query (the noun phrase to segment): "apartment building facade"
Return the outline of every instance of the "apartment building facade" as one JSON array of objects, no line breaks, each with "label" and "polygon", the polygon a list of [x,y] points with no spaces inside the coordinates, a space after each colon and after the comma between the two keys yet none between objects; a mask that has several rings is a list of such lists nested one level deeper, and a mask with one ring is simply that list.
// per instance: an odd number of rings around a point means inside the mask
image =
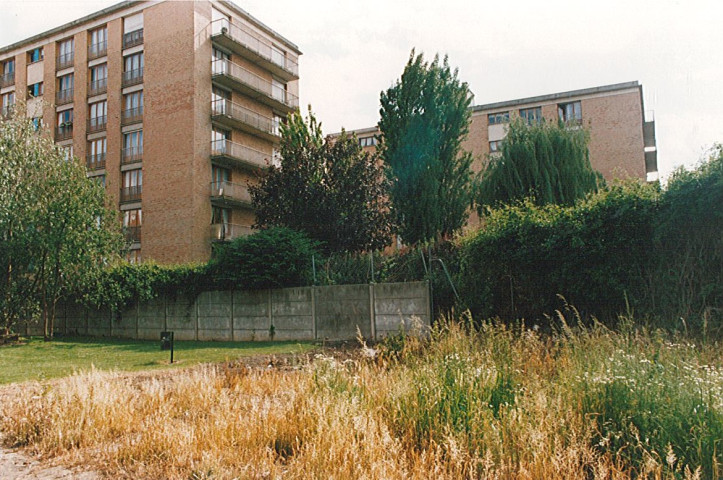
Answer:
[{"label": "apartment building facade", "polygon": [[[489,155],[494,155],[500,150],[509,122],[518,116],[531,123],[542,121],[562,121],[572,128],[584,127],[589,131],[590,137],[588,146],[592,167],[601,172],[608,181],[614,178],[637,178],[649,181],[657,180],[657,152],[654,120],[646,117],[643,100],[642,87],[637,81],[629,82],[480,105],[471,107],[471,116],[468,136],[463,144],[463,149],[471,152],[475,158],[473,168],[479,172]],[[354,130],[362,147],[371,151],[376,148],[379,132],[376,127]]]},{"label": "apartment building facade", "polygon": [[286,114],[298,108],[298,47],[231,2],[223,1],[127,1],[0,49],[0,95],[3,115],[10,114],[16,104],[25,104],[25,114],[69,154],[86,163],[89,177],[105,185],[112,202],[119,209],[130,250],[131,261],[146,259],[167,263],[208,260],[213,242],[228,240],[248,233],[254,220],[248,187],[257,177],[258,172],[274,160],[279,139],[279,125]]}]

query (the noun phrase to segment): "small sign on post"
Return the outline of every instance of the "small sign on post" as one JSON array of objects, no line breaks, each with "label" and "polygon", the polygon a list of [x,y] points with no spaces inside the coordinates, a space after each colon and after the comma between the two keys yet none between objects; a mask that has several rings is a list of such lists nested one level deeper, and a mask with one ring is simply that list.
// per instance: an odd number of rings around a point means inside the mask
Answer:
[{"label": "small sign on post", "polygon": [[170,350],[170,363],[172,364],[174,360],[173,358],[174,354],[174,331],[163,331],[160,333],[161,347],[161,351]]}]

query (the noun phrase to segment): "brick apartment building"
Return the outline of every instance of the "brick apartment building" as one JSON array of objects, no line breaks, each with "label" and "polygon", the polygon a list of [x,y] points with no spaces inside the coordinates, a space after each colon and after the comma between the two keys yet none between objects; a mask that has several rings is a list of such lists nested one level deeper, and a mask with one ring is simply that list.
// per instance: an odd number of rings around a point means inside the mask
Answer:
[{"label": "brick apartment building", "polygon": [[151,259],[164,263],[208,260],[213,242],[248,233],[254,218],[247,187],[258,171],[274,159],[279,138],[279,122],[290,112],[298,108],[298,59],[301,53],[298,47],[229,1],[127,1],[0,49],[0,96],[3,116],[13,113],[16,102],[26,105],[26,114],[70,154],[85,162],[91,178],[105,185],[112,202],[118,207],[130,246],[130,260]]},{"label": "brick apartment building", "polygon": [[[589,150],[592,167],[601,172],[606,179],[633,177],[648,180],[657,180],[657,156],[654,120],[646,120],[643,102],[642,87],[637,81],[629,82],[475,106],[471,107],[471,117],[468,136],[463,145],[464,149],[473,153],[475,160],[473,167],[476,171],[480,170],[487,156],[499,150],[506,133],[506,127],[512,118],[521,117],[532,123],[540,120],[553,121],[562,120],[571,125],[581,125],[590,131]],[[361,145],[370,150],[375,148],[379,132],[376,127],[353,130]]]}]

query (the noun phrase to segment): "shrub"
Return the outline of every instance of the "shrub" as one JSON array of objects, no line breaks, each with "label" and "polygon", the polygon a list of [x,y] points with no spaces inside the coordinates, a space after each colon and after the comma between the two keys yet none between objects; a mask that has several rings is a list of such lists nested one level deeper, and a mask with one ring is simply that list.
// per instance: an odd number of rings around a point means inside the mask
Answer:
[{"label": "shrub", "polygon": [[208,271],[215,279],[218,287],[225,288],[258,289],[308,285],[312,283],[312,257],[318,256],[318,243],[309,239],[305,234],[283,227],[273,227],[245,237],[240,237],[218,249],[213,260],[209,263]]}]

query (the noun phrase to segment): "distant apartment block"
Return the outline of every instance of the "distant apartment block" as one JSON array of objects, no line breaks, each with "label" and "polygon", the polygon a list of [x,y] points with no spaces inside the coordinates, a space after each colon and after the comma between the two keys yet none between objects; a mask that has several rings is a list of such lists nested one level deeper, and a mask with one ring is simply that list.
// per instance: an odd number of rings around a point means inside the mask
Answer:
[{"label": "distant apartment block", "polygon": [[247,185],[276,157],[281,120],[298,108],[298,47],[229,1],[168,1],[126,1],[0,49],[0,97],[3,117],[12,114],[18,101],[26,104],[25,114],[54,137],[55,142],[87,165],[89,177],[103,185],[120,212],[132,260],[150,259],[164,263],[208,260],[213,242],[224,241],[249,233],[255,218]]},{"label": "distant apartment block", "polygon": [[[468,136],[463,145],[464,149],[472,152],[475,157],[474,169],[480,170],[487,156],[499,151],[505,138],[507,126],[512,119],[519,117],[530,123],[541,121],[561,121],[573,128],[583,127],[590,131],[589,150],[592,167],[601,172],[606,179],[632,177],[650,181],[657,180],[657,155],[654,119],[646,117],[643,103],[642,86],[636,81],[475,106],[471,107],[471,117]],[[369,150],[376,148],[379,132],[376,127],[354,130],[362,147]]]}]

